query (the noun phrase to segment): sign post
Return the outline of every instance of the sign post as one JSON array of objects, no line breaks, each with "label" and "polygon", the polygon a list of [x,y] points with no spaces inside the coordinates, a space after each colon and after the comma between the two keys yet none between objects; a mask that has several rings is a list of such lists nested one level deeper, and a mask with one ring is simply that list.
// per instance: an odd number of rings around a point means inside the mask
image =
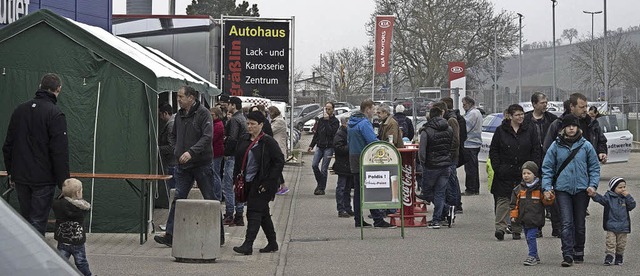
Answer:
[{"label": "sign post", "polygon": [[[360,171],[361,206],[360,211],[361,239],[363,239],[363,209],[400,209],[401,217],[404,218],[404,211],[402,207],[401,191],[400,187],[401,179],[401,169],[402,159],[397,149],[391,144],[385,141],[378,141],[370,144],[365,147],[360,157],[360,162],[361,166]],[[401,219],[401,235],[404,239],[404,219]]]}]

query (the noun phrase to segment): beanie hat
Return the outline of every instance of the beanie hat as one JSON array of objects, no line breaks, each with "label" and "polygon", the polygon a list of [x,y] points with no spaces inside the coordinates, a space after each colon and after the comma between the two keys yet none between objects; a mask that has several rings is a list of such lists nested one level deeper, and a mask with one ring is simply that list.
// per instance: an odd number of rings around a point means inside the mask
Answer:
[{"label": "beanie hat", "polygon": [[609,182],[609,187],[611,191],[614,191],[618,184],[622,182],[626,182],[623,178],[619,177],[613,177]]},{"label": "beanie hat", "polygon": [[572,114],[567,114],[563,117],[562,122],[562,128],[564,128],[570,125],[573,125],[579,127],[579,118]]},{"label": "beanie hat", "polygon": [[531,161],[527,161],[522,165],[521,170],[522,170],[526,169],[530,171],[537,177],[539,177],[539,168],[535,162]]},{"label": "beanie hat", "polygon": [[395,109],[395,113],[403,113],[405,111],[405,107],[402,105],[400,104],[396,106]]}]

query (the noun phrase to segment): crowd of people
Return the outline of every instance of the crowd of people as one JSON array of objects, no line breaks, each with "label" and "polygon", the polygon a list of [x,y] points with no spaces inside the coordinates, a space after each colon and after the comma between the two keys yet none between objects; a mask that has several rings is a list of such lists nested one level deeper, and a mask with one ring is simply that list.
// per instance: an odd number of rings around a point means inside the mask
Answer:
[{"label": "crowd of people", "polygon": [[[587,110],[587,98],[579,93],[573,93],[565,103],[565,111],[559,118],[547,111],[547,97],[542,93],[534,93],[530,99],[534,110],[527,112],[519,104],[512,104],[505,111],[505,118],[493,135],[489,151],[489,163],[494,174],[490,190],[494,200],[495,222],[494,237],[502,242],[508,233],[517,241],[524,233],[529,250],[523,265],[537,265],[540,261],[536,241],[542,234],[546,212],[550,216],[553,236],[561,239],[562,266],[566,267],[583,262],[586,234],[585,219],[590,199],[604,206],[603,226],[606,231],[605,265],[621,265],[630,228],[629,213],[636,205],[623,178],[615,177],[610,180],[607,192],[603,195],[596,192],[600,178],[600,165],[607,162],[607,141],[597,122],[598,110]],[[286,194],[288,190],[282,173],[287,153],[286,122],[277,108],[258,105],[243,110],[241,98],[221,96],[217,105],[209,109],[201,102],[199,92],[189,86],[182,86],[177,92],[178,112],[173,114],[171,105],[159,105],[158,115],[165,124],[159,131],[159,150],[163,172],[174,176],[167,184],[167,191],[175,187],[175,195],[169,211],[165,234],[153,237],[156,242],[172,247],[176,199],[186,199],[195,182],[205,199],[224,201],[225,209],[220,226],[220,245],[225,243],[224,226],[245,226],[245,205],[247,226],[244,243],[232,249],[239,254],[250,255],[260,227],[269,242],[259,253],[276,252],[279,248],[269,206],[277,194]],[[372,225],[361,217],[360,156],[365,146],[376,141],[386,141],[399,149],[418,137],[417,163],[422,173],[418,187],[421,193],[416,196],[428,204],[433,204],[433,214],[427,228],[438,229],[444,224],[452,224],[456,214],[462,214],[462,197],[480,194],[478,154],[482,143],[482,116],[471,97],[462,98],[464,114],[453,108],[453,98],[445,97],[431,107],[425,124],[415,134],[413,124],[404,114],[404,107],[374,106],[373,100],[365,100],[349,117],[335,118],[333,102],[326,102],[322,115],[316,119],[313,137],[307,151],[314,153],[311,166],[316,180],[315,195],[325,195],[331,159],[335,157],[333,169],[338,176],[335,197],[338,217],[354,218],[355,227],[395,228],[383,218],[390,210],[369,209]],[[85,252],[84,216],[92,205],[82,199],[82,182],[69,177],[69,158],[65,116],[56,104],[62,85],[58,75],[46,73],[34,98],[18,106],[12,114],[3,148],[3,154],[10,185],[16,189],[21,215],[43,236],[49,211],[53,208],[56,217],[55,236],[59,251],[67,258],[72,255],[79,270],[86,275],[91,275]],[[465,191],[461,191],[456,169],[463,166],[465,174]],[[62,191],[54,201],[56,186]],[[244,183],[244,189],[239,190],[239,183]]]}]

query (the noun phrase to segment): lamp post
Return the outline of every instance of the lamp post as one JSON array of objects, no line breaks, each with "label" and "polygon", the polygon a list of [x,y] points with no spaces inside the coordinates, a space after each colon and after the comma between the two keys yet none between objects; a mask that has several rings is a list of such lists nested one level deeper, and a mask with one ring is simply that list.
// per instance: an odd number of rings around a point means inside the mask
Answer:
[{"label": "lamp post", "polygon": [[588,11],[583,11],[583,13],[592,15],[591,16],[592,21],[591,44],[592,53],[591,66],[591,78],[590,82],[591,88],[591,92],[592,100],[596,101],[595,89],[594,78],[595,54],[594,50],[595,48],[593,43],[594,39],[594,15],[602,13],[602,11],[592,11],[594,12]]},{"label": "lamp post", "polygon": [[497,103],[497,91],[498,87],[497,82],[497,30],[495,30],[494,33],[494,77],[493,91],[494,93],[493,102],[493,106],[494,112],[498,112]]},{"label": "lamp post", "polygon": [[604,0],[604,37],[603,41],[604,55],[604,63],[603,67],[604,77],[604,101],[608,101],[608,86],[609,82],[608,67],[608,61],[607,40],[607,9],[606,0]]},{"label": "lamp post", "polygon": [[553,31],[552,29],[553,37],[552,45],[553,49],[553,80],[552,97],[554,101],[557,100],[556,95],[556,50],[555,43],[556,45],[555,28],[555,7],[557,4],[557,0],[551,0],[552,4],[552,25]]},{"label": "lamp post", "polygon": [[519,77],[519,82],[518,99],[518,103],[522,101],[521,95],[522,97],[522,18],[524,17],[521,13],[517,13],[517,14],[519,18]]}]

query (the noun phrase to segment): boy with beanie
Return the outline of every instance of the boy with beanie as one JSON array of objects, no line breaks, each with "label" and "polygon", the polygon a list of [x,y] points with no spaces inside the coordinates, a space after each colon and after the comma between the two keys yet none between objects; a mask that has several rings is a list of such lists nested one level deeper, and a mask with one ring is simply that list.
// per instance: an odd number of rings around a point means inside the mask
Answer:
[{"label": "boy with beanie", "polygon": [[609,182],[609,189],[604,196],[594,192],[589,194],[595,202],[597,202],[604,206],[603,221],[603,227],[606,232],[606,245],[604,265],[608,266],[612,264],[619,265],[623,265],[623,256],[627,239],[627,234],[630,233],[630,221],[629,212],[635,208],[636,202],[626,189],[626,181],[620,177],[613,177]]},{"label": "boy with beanie", "polygon": [[541,184],[539,176],[539,168],[535,162],[531,161],[526,161],[521,168],[522,174],[522,182],[513,189],[510,205],[511,209],[510,214],[511,222],[515,224],[521,224],[527,241],[529,251],[528,256],[523,263],[526,266],[534,266],[541,262],[538,255],[536,240],[539,228],[545,225],[545,209],[543,205],[543,198]]}]

